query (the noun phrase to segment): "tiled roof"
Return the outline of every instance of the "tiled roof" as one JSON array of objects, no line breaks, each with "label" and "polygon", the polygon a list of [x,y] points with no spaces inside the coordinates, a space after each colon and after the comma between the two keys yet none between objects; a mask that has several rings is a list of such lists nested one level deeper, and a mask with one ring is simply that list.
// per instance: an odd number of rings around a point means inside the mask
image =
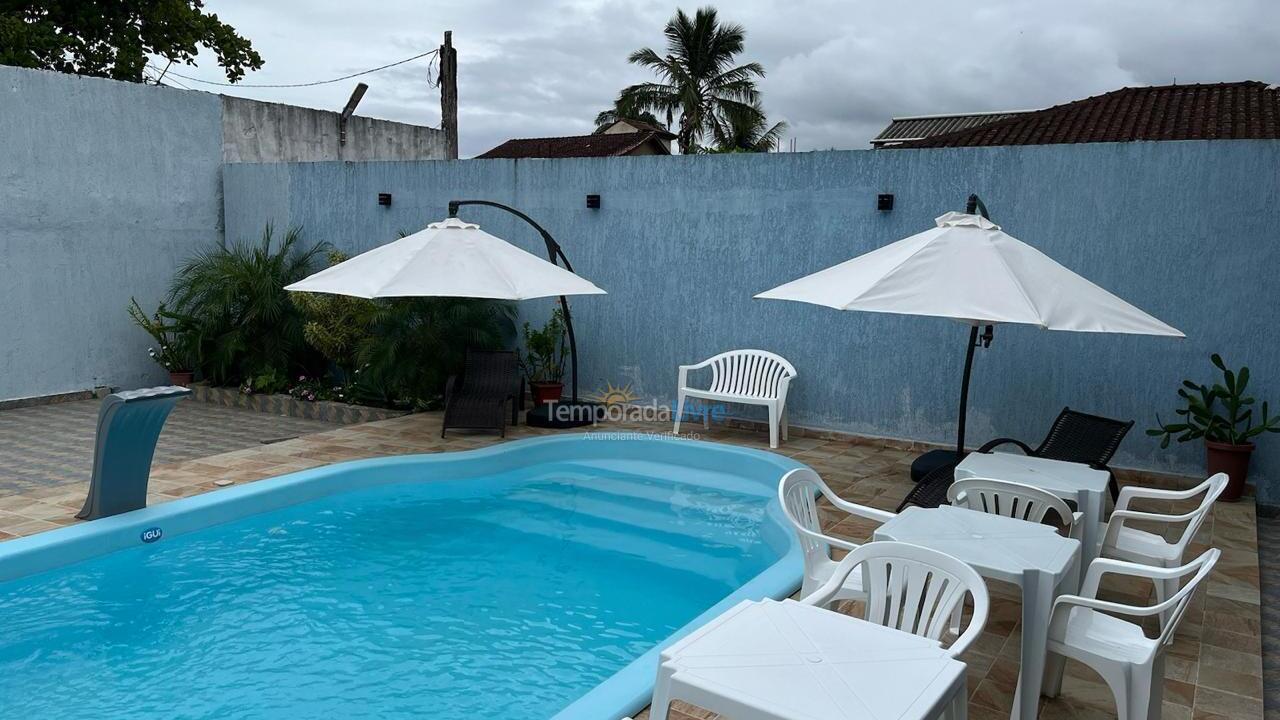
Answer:
[{"label": "tiled roof", "polygon": [[1235,139],[1280,139],[1280,87],[1256,81],[1126,88],[988,124],[891,146],[898,148],[915,148],[1176,140]]},{"label": "tiled roof", "polygon": [[675,139],[677,135],[662,127],[641,121],[628,118],[617,121],[628,125],[640,131],[652,131],[664,139]]},{"label": "tiled roof", "polygon": [[998,111],[991,112],[894,117],[889,125],[870,141],[872,145],[877,147],[921,139],[996,122],[1033,111]]},{"label": "tiled roof", "polygon": [[555,158],[623,156],[648,142],[652,142],[659,153],[666,154],[668,149],[658,139],[658,135],[654,130],[630,133],[598,134],[562,137],[511,139],[488,151],[477,156],[478,159],[507,158]]}]

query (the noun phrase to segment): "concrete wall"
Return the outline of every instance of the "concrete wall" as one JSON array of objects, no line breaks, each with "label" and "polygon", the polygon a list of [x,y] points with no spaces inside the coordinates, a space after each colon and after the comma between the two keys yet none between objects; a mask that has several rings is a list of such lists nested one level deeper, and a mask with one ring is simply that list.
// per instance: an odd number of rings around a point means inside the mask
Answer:
[{"label": "concrete wall", "polygon": [[222,151],[219,100],[217,95],[0,66],[0,339],[0,399],[61,393],[105,384],[138,387],[165,377],[146,355],[149,337],[131,324],[125,309],[132,295],[150,309],[163,296],[176,266],[196,249],[218,242],[221,236],[220,168]]},{"label": "concrete wall", "polygon": [[346,145],[339,144],[339,113],[315,109],[222,96],[223,159],[228,162],[250,162],[343,160],[354,161],[401,159],[440,159],[444,157],[444,135],[439,129],[356,116],[348,120]]},{"label": "concrete wall", "polygon": [[163,296],[177,266],[194,253],[222,240],[221,170],[224,159],[442,158],[443,146],[439,130],[358,117],[352,118],[346,147],[337,147],[337,113],[223,97],[213,94],[0,66],[0,339],[0,400],[81,390],[98,385],[135,387],[160,381],[165,376],[146,355],[149,337],[130,323],[124,308],[134,295],[150,310]]},{"label": "concrete wall", "polygon": [[[672,398],[677,366],[730,348],[757,347],[778,351],[798,367],[792,410],[795,423],[876,435],[945,441],[952,437],[966,328],[942,319],[840,312],[792,303],[752,300],[752,294],[932,226],[932,219],[977,191],[1003,227],[1062,263],[1188,333],[1188,340],[1049,332],[1018,326],[999,327],[994,346],[977,354],[970,420],[971,441],[1007,434],[1037,441],[1062,405],[1139,422],[1118,455],[1120,465],[1188,473],[1200,473],[1203,451],[1191,444],[1164,453],[1144,433],[1158,411],[1169,418],[1181,378],[1209,379],[1211,351],[1252,367],[1256,393],[1280,403],[1280,338],[1275,333],[1275,277],[1280,268],[1280,142],[1222,141],[754,155],[556,160],[229,165],[225,171],[227,237],[254,237],[265,222],[304,226],[307,237],[360,252],[441,217],[450,198],[486,198],[514,204],[542,223],[562,242],[576,269],[611,293],[575,301],[584,390],[629,384],[643,397]],[[532,251],[541,252],[535,233],[493,209],[463,208],[462,216]],[[1280,501],[1280,435],[1263,438],[1254,469],[1265,500]],[[876,212],[876,193],[896,193],[895,211]],[[601,210],[585,209],[587,193],[602,194]],[[394,193],[389,209],[376,205],[377,192]],[[525,311],[542,317],[547,305],[529,302]]]}]

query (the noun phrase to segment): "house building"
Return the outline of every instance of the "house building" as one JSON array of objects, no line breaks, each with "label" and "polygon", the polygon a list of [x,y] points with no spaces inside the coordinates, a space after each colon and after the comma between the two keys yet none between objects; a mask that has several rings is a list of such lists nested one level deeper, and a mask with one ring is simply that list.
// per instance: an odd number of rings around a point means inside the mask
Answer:
[{"label": "house building", "polygon": [[1123,88],[1100,95],[1036,111],[1016,113],[1001,119],[894,143],[883,143],[883,147],[902,148],[1031,145],[1112,142],[1234,139],[1280,139],[1280,86],[1256,81]]},{"label": "house building", "polygon": [[1008,119],[1035,111],[1027,110],[1000,111],[954,114],[940,114],[893,117],[890,124],[869,142],[874,148],[879,149],[943,134],[950,133]]},{"label": "house building", "polygon": [[671,141],[677,136],[664,129],[634,120],[620,120],[601,131],[588,135],[557,137],[511,139],[477,156],[477,159],[510,158],[554,158],[665,155],[671,155]]}]

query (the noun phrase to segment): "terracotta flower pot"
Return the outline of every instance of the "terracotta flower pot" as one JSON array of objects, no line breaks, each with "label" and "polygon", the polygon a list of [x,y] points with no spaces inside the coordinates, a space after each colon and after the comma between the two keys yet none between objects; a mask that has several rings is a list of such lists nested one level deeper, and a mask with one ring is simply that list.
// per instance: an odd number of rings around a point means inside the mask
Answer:
[{"label": "terracotta flower pot", "polygon": [[534,404],[538,406],[554,402],[559,400],[562,394],[563,386],[563,382],[543,381],[531,381],[530,386]]},{"label": "terracotta flower pot", "polygon": [[1230,502],[1237,501],[1241,496],[1246,482],[1251,455],[1256,446],[1252,442],[1236,445],[1206,439],[1206,466],[1210,476],[1220,472],[1228,474],[1229,482],[1219,499]]},{"label": "terracotta flower pot", "polygon": [[194,373],[191,371],[169,371],[170,384],[185,387],[189,386],[193,381]]}]

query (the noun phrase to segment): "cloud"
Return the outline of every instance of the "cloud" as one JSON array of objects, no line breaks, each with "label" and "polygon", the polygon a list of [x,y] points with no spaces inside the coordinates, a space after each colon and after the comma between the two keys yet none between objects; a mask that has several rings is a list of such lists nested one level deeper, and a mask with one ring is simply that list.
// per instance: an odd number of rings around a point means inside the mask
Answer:
[{"label": "cloud", "polygon": [[[1245,80],[1280,81],[1280,54],[1274,50],[1280,3],[1270,0],[1080,0],[1070,3],[1017,0],[918,0],[907,5],[829,0],[737,0],[717,4],[722,18],[746,26],[748,59],[764,63],[769,75],[760,83],[769,117],[787,121],[800,149],[861,148],[895,115],[1031,108],[1066,102],[1128,85]],[[351,13],[349,4],[280,0],[270,3],[223,0],[210,8],[252,40],[268,64],[245,83],[293,82],[334,77],[372,67],[438,46],[442,30],[452,29],[459,55],[460,143],[463,156],[475,155],[509,138],[589,133],[595,113],[608,107],[620,88],[646,78],[643,70],[626,64],[626,55],[642,46],[663,47],[662,27],[676,5],[653,1],[579,0],[384,2]],[[414,123],[439,125],[438,91],[429,86],[426,60],[360,78],[371,85],[359,113]],[[339,110],[356,80],[313,88],[269,90],[220,89],[230,94]],[[198,68],[175,68],[181,73],[208,79],[223,79],[207,52]]]}]

